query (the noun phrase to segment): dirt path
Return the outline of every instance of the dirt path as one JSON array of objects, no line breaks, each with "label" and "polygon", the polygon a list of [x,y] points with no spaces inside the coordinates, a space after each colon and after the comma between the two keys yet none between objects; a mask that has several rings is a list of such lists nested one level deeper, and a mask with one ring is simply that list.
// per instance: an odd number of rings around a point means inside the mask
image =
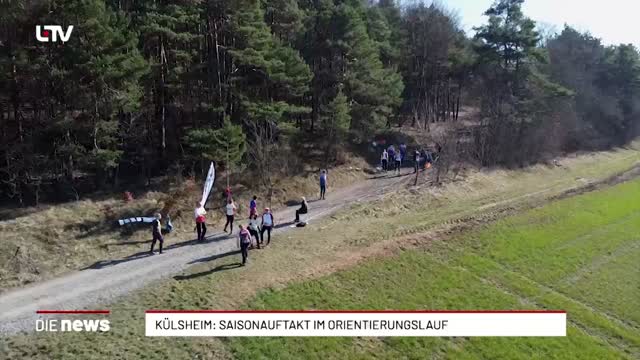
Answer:
[{"label": "dirt path", "polygon": [[[104,260],[96,263],[88,268],[47,281],[35,284],[0,295],[0,334],[9,334],[21,331],[33,331],[37,310],[62,309],[66,310],[83,309],[111,303],[120,297],[149,284],[151,282],[171,276],[198,262],[238,251],[236,238],[216,230],[204,243],[198,243],[193,240],[179,243],[165,243],[165,253],[151,256],[145,252],[137,253],[121,259]],[[316,220],[326,216],[345,206],[358,202],[373,200],[412,178],[411,176],[383,176],[369,179],[332,193],[330,188],[326,200],[322,201],[309,198],[309,213],[305,219],[312,225]],[[272,239],[276,243],[280,233],[287,231],[296,231],[291,227],[295,214],[295,207],[290,207],[274,214],[276,225]]]}]

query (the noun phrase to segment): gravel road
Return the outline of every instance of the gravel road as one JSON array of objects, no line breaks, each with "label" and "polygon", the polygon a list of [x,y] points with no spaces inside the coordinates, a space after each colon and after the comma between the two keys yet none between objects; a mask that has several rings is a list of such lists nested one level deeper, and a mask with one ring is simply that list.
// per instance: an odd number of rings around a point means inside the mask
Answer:
[{"label": "gravel road", "polygon": [[[55,279],[31,285],[0,295],[0,335],[8,335],[22,331],[34,331],[37,310],[72,310],[101,308],[106,307],[117,299],[150,283],[179,273],[188,267],[204,259],[210,259],[214,256],[238,252],[237,239],[219,231],[209,236],[205,242],[199,243],[192,240],[181,242],[172,242],[170,238],[165,241],[165,250],[163,254],[150,255],[146,252],[134,254],[124,258],[99,261],[89,268],[70,273]],[[330,214],[343,207],[361,201],[370,201],[398,187],[401,183],[411,180],[413,176],[387,176],[365,180],[334,192],[329,189],[326,200],[320,201],[309,200],[309,213],[306,218],[312,227],[315,221]],[[291,226],[296,207],[289,207],[274,214],[277,229],[272,233],[272,241],[277,242],[279,234],[286,231],[296,231]]]}]

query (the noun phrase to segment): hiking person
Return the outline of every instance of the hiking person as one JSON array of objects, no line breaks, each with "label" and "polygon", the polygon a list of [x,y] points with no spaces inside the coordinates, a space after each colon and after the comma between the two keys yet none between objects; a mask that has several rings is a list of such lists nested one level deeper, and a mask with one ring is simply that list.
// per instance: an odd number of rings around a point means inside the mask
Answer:
[{"label": "hiking person", "polygon": [[249,221],[248,230],[253,238],[254,236],[256,240],[256,246],[259,250],[261,248],[260,247],[259,226],[257,218],[257,214],[252,214]]},{"label": "hiking person", "polygon": [[159,254],[162,254],[163,244],[164,239],[163,238],[161,231],[161,223],[160,221],[162,217],[160,213],[156,213],[158,214],[155,214],[155,219],[152,223],[152,241],[151,245],[150,254],[153,255],[154,253],[154,248],[157,240],[158,242],[159,240]]},{"label": "hiking person", "polygon": [[194,217],[196,225],[197,237],[197,241],[204,241],[206,232],[207,231],[206,224],[206,217],[205,219],[206,211],[202,204],[198,201],[195,208],[194,213]]},{"label": "hiking person", "polygon": [[389,160],[391,163],[392,164],[395,158],[395,153],[396,153],[393,145],[390,145],[388,149],[387,150],[389,158]]},{"label": "hiking person", "polygon": [[305,197],[302,197],[301,206],[300,208],[296,210],[296,214],[295,223],[299,223],[300,221],[300,215],[303,214],[307,214],[308,212],[308,205]]},{"label": "hiking person", "polygon": [[321,200],[325,200],[325,196],[327,185],[328,185],[327,180],[327,172],[326,170],[322,170],[320,176],[320,198]]},{"label": "hiking person", "polygon": [[268,235],[267,245],[269,245],[271,236],[271,232],[274,225],[274,219],[270,209],[269,208],[265,208],[262,216],[262,220],[260,234],[260,244],[263,244],[264,238],[264,232],[266,231]]},{"label": "hiking person", "polygon": [[399,150],[401,157],[401,165],[403,161],[404,162],[406,155],[407,147],[404,142],[399,146]]},{"label": "hiking person", "polygon": [[249,217],[250,219],[253,215],[257,215],[257,197],[255,194],[249,204],[250,210]]},{"label": "hiking person", "polygon": [[383,149],[383,151],[381,157],[381,164],[383,171],[387,171],[388,169],[388,163],[389,155],[386,149]]},{"label": "hiking person", "polygon": [[226,207],[225,205],[226,221],[226,223],[224,228],[224,232],[227,232],[227,226],[231,225],[230,226],[230,230],[229,234],[233,234],[233,224],[235,215],[236,207],[232,199],[228,199]]},{"label": "hiking person", "polygon": [[240,229],[238,237],[239,241],[239,246],[241,250],[242,256],[242,265],[244,266],[246,263],[248,259],[248,250],[249,246],[251,243],[251,235],[249,231],[242,225],[239,225]]},{"label": "hiking person", "polygon": [[418,172],[420,168],[420,164],[421,160],[420,152],[416,149],[413,156],[414,166],[414,173],[416,173]]},{"label": "hiking person", "polygon": [[395,155],[395,172],[398,174],[400,174],[401,163],[402,161],[401,153],[399,152],[398,151]]}]

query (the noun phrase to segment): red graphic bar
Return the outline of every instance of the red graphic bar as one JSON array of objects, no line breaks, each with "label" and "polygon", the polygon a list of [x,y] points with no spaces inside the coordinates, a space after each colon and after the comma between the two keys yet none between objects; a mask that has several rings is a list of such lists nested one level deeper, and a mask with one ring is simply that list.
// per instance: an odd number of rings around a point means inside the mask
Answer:
[{"label": "red graphic bar", "polygon": [[39,314],[110,314],[110,310],[37,310],[36,313]]},{"label": "red graphic bar", "polygon": [[490,314],[503,313],[566,313],[566,310],[147,310],[146,313],[445,313],[486,313]]}]

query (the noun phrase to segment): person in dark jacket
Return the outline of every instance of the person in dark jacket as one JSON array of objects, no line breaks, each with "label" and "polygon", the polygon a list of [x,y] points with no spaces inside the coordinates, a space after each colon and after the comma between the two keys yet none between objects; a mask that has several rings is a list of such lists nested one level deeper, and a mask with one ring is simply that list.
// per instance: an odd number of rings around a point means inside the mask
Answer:
[{"label": "person in dark jacket", "polygon": [[241,250],[242,256],[242,265],[244,266],[246,263],[248,259],[248,250],[251,243],[251,235],[249,231],[242,225],[240,225],[239,238],[239,246]]},{"label": "person in dark jacket", "polygon": [[307,214],[308,212],[308,205],[305,197],[302,197],[301,207],[300,208],[296,210],[296,214],[295,223],[299,223],[300,221],[300,215],[303,214]]},{"label": "person in dark jacket", "polygon": [[320,198],[321,200],[325,200],[325,196],[327,187],[328,185],[327,176],[327,172],[326,170],[322,170],[320,176]]},{"label": "person in dark jacket", "polygon": [[159,213],[155,215],[155,219],[152,223],[152,243],[151,245],[150,254],[154,255],[154,248],[157,240],[159,243],[159,253],[162,254],[163,252],[163,242],[164,240],[161,231],[161,223],[160,221],[162,216]]},{"label": "person in dark jacket", "polygon": [[420,153],[418,150],[415,150],[413,157],[414,165],[414,173],[416,173],[419,171],[420,167],[421,158]]},{"label": "person in dark jacket", "polygon": [[404,162],[406,158],[407,147],[405,143],[403,143],[405,142],[401,143],[399,147],[399,151],[401,156],[401,164],[404,163]]}]

